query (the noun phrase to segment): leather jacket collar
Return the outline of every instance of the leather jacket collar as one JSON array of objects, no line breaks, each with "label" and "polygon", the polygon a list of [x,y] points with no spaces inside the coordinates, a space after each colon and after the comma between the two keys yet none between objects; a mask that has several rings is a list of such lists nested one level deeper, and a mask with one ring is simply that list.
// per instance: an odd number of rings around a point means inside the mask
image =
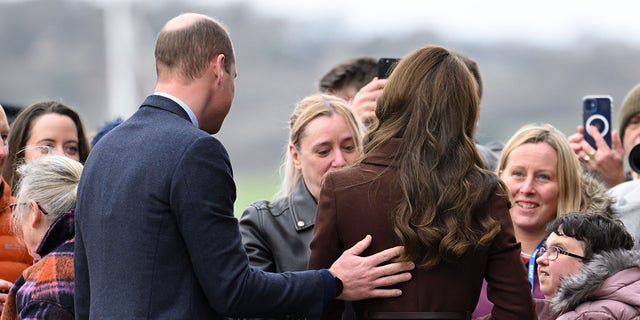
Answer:
[{"label": "leather jacket collar", "polygon": [[303,180],[301,180],[290,195],[288,200],[294,226],[297,231],[298,231],[313,227],[316,213],[317,203],[308,190]]}]

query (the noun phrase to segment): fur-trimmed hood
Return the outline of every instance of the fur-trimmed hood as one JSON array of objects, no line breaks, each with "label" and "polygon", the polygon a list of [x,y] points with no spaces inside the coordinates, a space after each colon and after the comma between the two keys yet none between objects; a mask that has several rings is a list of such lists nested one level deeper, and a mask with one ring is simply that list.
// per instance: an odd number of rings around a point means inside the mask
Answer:
[{"label": "fur-trimmed hood", "polygon": [[587,301],[594,301],[593,304],[604,305],[608,306],[614,302],[626,304],[640,310],[640,250],[615,250],[595,255],[593,259],[581,268],[579,272],[563,279],[558,292],[551,302],[553,311],[557,314],[562,314],[574,310],[580,305]]},{"label": "fur-trimmed hood", "polygon": [[590,212],[603,213],[607,213],[611,212],[610,208],[614,202],[613,198],[609,195],[607,186],[598,178],[591,173],[583,169],[581,183],[583,198],[584,203],[580,204],[582,209]]}]

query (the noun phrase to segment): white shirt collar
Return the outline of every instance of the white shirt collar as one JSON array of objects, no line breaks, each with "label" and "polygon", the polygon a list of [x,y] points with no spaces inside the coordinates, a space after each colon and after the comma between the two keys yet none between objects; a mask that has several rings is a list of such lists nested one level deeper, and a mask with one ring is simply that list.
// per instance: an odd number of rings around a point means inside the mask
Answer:
[{"label": "white shirt collar", "polygon": [[157,95],[165,97],[175,102],[181,107],[183,108],[188,115],[192,123],[197,127],[199,127],[198,122],[198,120],[194,113],[190,108],[188,105],[178,98],[174,96],[164,92],[154,92],[154,95]]}]

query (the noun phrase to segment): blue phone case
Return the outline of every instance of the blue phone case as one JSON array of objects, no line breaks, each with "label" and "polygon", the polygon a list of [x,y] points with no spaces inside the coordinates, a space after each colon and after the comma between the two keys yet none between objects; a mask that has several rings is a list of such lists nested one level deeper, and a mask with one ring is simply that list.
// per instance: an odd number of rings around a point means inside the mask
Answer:
[{"label": "blue phone case", "polygon": [[595,149],[597,149],[596,144],[592,136],[587,131],[588,126],[596,126],[601,134],[602,134],[609,147],[611,147],[611,135],[612,127],[611,118],[612,98],[607,95],[591,95],[583,97],[583,125],[585,130],[584,133],[585,140]]}]

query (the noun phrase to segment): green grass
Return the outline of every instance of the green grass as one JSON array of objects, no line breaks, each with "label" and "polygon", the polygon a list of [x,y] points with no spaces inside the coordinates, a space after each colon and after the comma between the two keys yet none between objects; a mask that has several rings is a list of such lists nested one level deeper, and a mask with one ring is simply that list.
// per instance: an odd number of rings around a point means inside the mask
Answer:
[{"label": "green grass", "polygon": [[267,174],[261,173],[263,174],[252,174],[240,176],[236,176],[235,180],[237,188],[237,197],[234,206],[234,213],[235,217],[240,218],[245,208],[252,203],[259,200],[272,200],[278,191],[280,181],[277,173]]}]

